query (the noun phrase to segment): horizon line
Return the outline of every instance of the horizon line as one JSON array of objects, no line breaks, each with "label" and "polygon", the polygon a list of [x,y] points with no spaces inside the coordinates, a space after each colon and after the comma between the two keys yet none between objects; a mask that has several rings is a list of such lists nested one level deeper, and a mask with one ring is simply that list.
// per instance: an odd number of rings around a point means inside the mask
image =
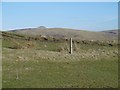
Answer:
[{"label": "horizon line", "polygon": [[[114,30],[119,30],[119,28],[110,29],[98,30],[85,29],[74,28],[64,27],[49,27],[43,26],[48,29],[51,28],[56,28],[67,29],[78,30],[91,31],[98,32],[96,31],[101,31]],[[14,28],[8,29],[7,30],[5,29],[0,31],[9,31],[16,30],[29,29],[36,29],[40,27],[40,26],[36,27],[30,27],[18,28]]]}]

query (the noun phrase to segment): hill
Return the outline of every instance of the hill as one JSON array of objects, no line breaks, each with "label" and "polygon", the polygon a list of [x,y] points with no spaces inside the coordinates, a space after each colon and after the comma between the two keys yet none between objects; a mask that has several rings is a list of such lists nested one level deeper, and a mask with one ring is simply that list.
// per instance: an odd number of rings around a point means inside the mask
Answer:
[{"label": "hill", "polygon": [[83,30],[79,30],[64,28],[47,28],[43,26],[36,28],[28,28],[24,29],[12,30],[8,32],[15,32],[15,33],[27,35],[32,36],[40,35],[43,36],[47,36],[57,38],[72,38],[78,40],[103,40],[101,41],[108,40],[116,40],[117,42],[118,30],[112,30],[97,32]]},{"label": "hill", "polygon": [[118,35],[119,31],[118,33],[118,30],[108,30],[104,31],[101,31],[112,35]]},{"label": "hill", "polygon": [[[3,63],[2,72],[2,81],[3,88],[57,88],[117,88],[118,86],[118,51],[117,44],[112,42],[104,41],[106,42],[100,41],[90,41],[86,39],[87,40],[73,40],[73,53],[69,55],[69,40],[67,39],[61,39],[61,37],[55,36],[58,38],[46,37],[41,36],[41,33],[37,34],[32,34],[37,32],[34,31],[37,29],[30,29],[26,31],[27,30],[26,29],[24,30],[4,32],[0,33],[1,36],[2,34],[2,65]],[[74,36],[71,32],[74,30],[63,29],[65,30],[57,29],[53,30],[53,29],[50,31],[55,31],[60,35],[62,35],[58,33],[59,30],[63,35],[65,31],[68,36],[71,33],[72,35],[70,36]],[[50,29],[43,27],[39,27],[39,31],[43,30],[48,32]],[[89,36],[88,32],[86,31],[73,31],[75,32],[84,32],[81,34],[88,34],[87,39]],[[91,33],[90,35],[95,35],[95,33],[90,32]],[[107,32],[101,32],[105,34],[109,32]],[[27,33],[21,33],[27,31],[25,32],[29,32]],[[69,34],[67,34],[68,31],[70,33]],[[28,34],[31,32],[31,35]]]},{"label": "hill", "polygon": [[78,41],[73,43],[73,54],[69,54],[69,41],[65,41],[60,39],[51,40],[50,41],[48,37],[40,37],[38,38],[21,34],[17,34],[12,32],[2,32],[2,65],[3,63],[2,72],[2,82],[3,88],[52,88],[117,88],[118,86],[118,50],[117,45],[105,43],[97,41],[92,42],[84,40],[78,42]]}]

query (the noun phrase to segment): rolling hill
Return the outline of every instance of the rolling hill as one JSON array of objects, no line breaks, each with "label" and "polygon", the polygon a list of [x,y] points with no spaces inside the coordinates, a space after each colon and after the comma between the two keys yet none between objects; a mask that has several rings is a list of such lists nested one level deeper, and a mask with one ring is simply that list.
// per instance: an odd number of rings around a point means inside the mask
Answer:
[{"label": "rolling hill", "polygon": [[[33,28],[17,30],[8,31],[0,33],[1,37],[0,39],[2,42],[1,47],[2,45],[2,65],[3,63],[2,72],[2,81],[3,88],[58,88],[117,88],[118,86],[118,44],[111,41],[110,42],[104,40],[113,40],[116,39],[117,41],[117,34],[113,33],[117,31],[109,31],[93,32],[80,30],[76,30],[60,28],[53,28],[40,27],[36,28]],[[82,39],[80,40],[73,40],[73,53],[71,54],[69,53],[70,49],[70,44],[68,39],[60,39],[63,38],[69,38],[72,37],[75,39]],[[103,40],[105,41],[88,41],[93,39],[96,40]],[[43,37],[45,36],[52,36],[50,37]],[[57,37],[55,38],[50,38],[52,37]]]},{"label": "rolling hill", "polygon": [[41,26],[37,28],[30,28],[22,29],[12,30],[8,32],[13,32],[15,33],[27,35],[32,36],[40,35],[43,36],[48,36],[56,38],[71,38],[79,40],[104,40],[102,41],[107,40],[116,40],[117,42],[118,30],[114,30],[102,31],[98,32],[90,31],[83,30],[79,30],[64,28],[47,28],[43,26]]},{"label": "rolling hill", "polygon": [[[98,32],[78,31],[66,29],[48,29],[43,27],[39,27],[39,29],[30,29],[26,30],[26,29],[21,30],[9,31],[0,33],[1,36],[2,34],[2,65],[3,63],[2,72],[2,81],[3,88],[57,88],[117,88],[118,86],[118,51],[117,44],[113,43],[95,41],[90,41],[84,40],[73,42],[73,52],[71,55],[69,52],[70,48],[69,47],[69,40],[64,39],[66,40],[60,41],[63,39],[58,39],[54,38],[53,40],[49,40],[49,37],[38,37],[37,35],[49,34],[51,36],[56,34],[56,37],[61,37],[65,34],[67,38],[75,35],[79,35],[78,38],[87,39],[93,38],[97,39],[101,38],[105,40],[107,35],[110,35],[108,39],[111,40],[111,38],[116,37],[117,37],[117,35],[113,35],[108,32]],[[101,36],[106,36],[104,37]]]}]

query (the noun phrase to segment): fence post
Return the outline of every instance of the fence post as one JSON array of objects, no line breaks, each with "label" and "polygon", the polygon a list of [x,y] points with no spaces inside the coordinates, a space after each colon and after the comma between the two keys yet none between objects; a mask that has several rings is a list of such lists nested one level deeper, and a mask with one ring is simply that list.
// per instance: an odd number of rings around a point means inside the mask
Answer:
[{"label": "fence post", "polygon": [[74,53],[73,52],[72,47],[72,38],[70,38],[70,54]]}]

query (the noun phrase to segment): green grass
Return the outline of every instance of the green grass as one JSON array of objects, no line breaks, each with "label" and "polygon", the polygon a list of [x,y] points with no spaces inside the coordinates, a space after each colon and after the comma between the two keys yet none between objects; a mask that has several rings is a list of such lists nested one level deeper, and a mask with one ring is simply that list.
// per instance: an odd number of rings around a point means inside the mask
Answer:
[{"label": "green grass", "polygon": [[0,89],[2,89],[2,39],[0,39]]},{"label": "green grass", "polygon": [[[111,53],[111,56],[106,56],[105,58],[104,54],[102,54],[96,58],[94,57],[89,57],[93,55],[92,54],[88,57],[82,58],[83,55],[75,53],[76,54],[71,55],[67,53],[62,53],[50,51],[34,50],[33,49],[27,50],[17,50],[7,49],[3,49],[3,88],[11,88],[9,87],[16,88],[60,88],[70,88],[74,87],[87,88],[103,88],[103,87],[107,88],[109,87],[113,88],[118,87],[118,65],[117,56],[113,56],[115,55]],[[19,78],[20,79],[16,80],[17,71],[20,73],[18,73]],[[87,53],[86,55],[89,54],[91,53]]]},{"label": "green grass", "polygon": [[[95,42],[92,43],[88,41],[87,40],[87,44],[82,42],[77,43],[73,43],[73,54],[69,54],[69,42],[67,41],[54,41],[41,39],[35,40],[33,39],[29,41],[27,36],[23,36],[16,34],[8,33],[4,33],[3,40],[2,45],[1,43],[2,49],[2,67],[2,82],[3,88],[78,88],[76,87],[83,88],[117,88],[118,86],[118,55],[117,44],[113,44],[113,46],[111,46],[107,43]],[[32,45],[31,46],[30,48],[22,48],[24,47],[28,47],[28,45]],[[18,79],[16,79],[17,75],[18,73]]]}]

